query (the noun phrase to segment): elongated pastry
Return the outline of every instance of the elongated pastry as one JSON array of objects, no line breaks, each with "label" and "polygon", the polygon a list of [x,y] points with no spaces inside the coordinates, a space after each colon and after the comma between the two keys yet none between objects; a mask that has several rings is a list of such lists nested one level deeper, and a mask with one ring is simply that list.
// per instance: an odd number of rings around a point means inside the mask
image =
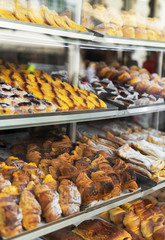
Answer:
[{"label": "elongated pastry", "polygon": [[83,222],[72,231],[85,239],[96,240],[101,240],[99,239],[106,240],[110,240],[108,239],[115,240],[130,240],[132,239],[130,234],[123,229],[122,229],[111,224],[98,219],[95,219],[91,220],[87,220]]},{"label": "elongated pastry", "polygon": [[139,150],[146,154],[151,155],[157,158],[157,159],[164,160],[165,160],[165,151],[161,151],[157,145],[155,144],[150,143],[147,141],[143,140],[139,142],[133,142],[133,146]]},{"label": "elongated pastry", "polygon": [[19,207],[12,199],[8,194],[0,194],[0,232],[1,236],[5,237],[9,237],[20,233],[23,231],[22,226],[22,213],[20,208]]},{"label": "elongated pastry", "polygon": [[95,183],[88,177],[86,173],[83,172],[79,174],[76,180],[76,182],[75,182],[81,195],[82,203],[82,205],[88,205],[88,204],[93,202],[94,201],[98,200],[98,193]]},{"label": "elongated pastry", "polygon": [[26,187],[30,180],[29,176],[30,175],[26,173],[21,171],[16,171],[18,172],[13,173],[13,180],[12,184],[18,188],[19,193],[21,193]]},{"label": "elongated pastry", "polygon": [[11,186],[11,182],[9,180],[5,180],[2,175],[1,173],[0,176],[0,192],[7,186]]},{"label": "elongated pastry", "polygon": [[153,235],[152,237],[155,225],[153,222],[153,221],[142,220],[141,223],[141,229],[142,235],[146,238],[144,239],[150,240],[154,240]]},{"label": "elongated pastry", "polygon": [[163,225],[159,225],[155,227],[153,231],[153,236],[154,240],[156,239],[157,240],[164,240],[165,238],[165,226]]},{"label": "elongated pastry", "polygon": [[157,168],[161,169],[164,168],[163,162],[165,161],[157,160],[156,158],[147,156],[144,155],[139,152],[138,152],[133,149],[127,144],[125,144],[125,145],[119,148],[118,151],[118,155],[121,157],[134,164],[135,163],[145,168],[151,172],[153,172],[158,169]]},{"label": "elongated pastry", "polygon": [[25,163],[25,162],[16,157],[11,156],[6,160],[6,164],[9,166],[17,167],[16,168],[18,171],[20,168],[20,171],[23,167]]},{"label": "elongated pastry", "polygon": [[37,199],[41,206],[42,212],[42,216],[45,218],[46,222],[51,222],[60,218],[62,213],[61,208],[59,204],[59,195],[57,192],[53,192],[48,186],[44,185],[36,185],[34,188],[34,192]]},{"label": "elongated pastry", "polygon": [[58,189],[59,195],[59,203],[61,207],[63,215],[66,216],[68,216],[76,213],[80,211],[81,200],[81,196],[75,184],[72,182],[66,179],[63,179],[60,184]]},{"label": "elongated pastry", "polygon": [[138,235],[140,235],[140,231],[141,221],[139,217],[131,210],[130,212],[126,213],[125,217],[124,218],[123,223],[126,228],[126,229],[130,230]]},{"label": "elongated pastry", "polygon": [[140,236],[129,230],[126,231],[131,235],[132,239],[133,240],[146,240],[144,238]]},{"label": "elongated pastry", "polygon": [[122,227],[124,226],[123,223],[124,218],[126,214],[126,211],[124,210],[120,207],[116,207],[116,208],[109,210],[110,218],[111,221],[118,226]]},{"label": "elongated pastry", "polygon": [[148,136],[147,141],[155,144],[161,145],[165,145],[165,138],[161,138],[153,136]]},{"label": "elongated pastry", "polygon": [[27,230],[32,229],[36,227],[37,227],[41,220],[41,216],[40,218],[41,212],[41,208],[37,200],[36,200],[34,195],[29,191],[25,189],[21,194],[20,201],[19,205],[22,210],[23,218],[23,227]]}]

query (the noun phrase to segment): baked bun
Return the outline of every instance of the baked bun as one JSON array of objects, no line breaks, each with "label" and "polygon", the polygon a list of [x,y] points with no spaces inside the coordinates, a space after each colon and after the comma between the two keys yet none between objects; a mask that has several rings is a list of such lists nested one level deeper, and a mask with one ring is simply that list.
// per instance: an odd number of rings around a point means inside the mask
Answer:
[{"label": "baked bun", "polygon": [[130,26],[124,26],[122,27],[123,35],[124,37],[131,38],[135,38],[135,31],[134,27]]},{"label": "baked bun", "polygon": [[137,27],[139,28],[135,28],[135,38],[142,39],[148,40],[146,39],[148,39],[147,30],[145,28],[141,28]]}]

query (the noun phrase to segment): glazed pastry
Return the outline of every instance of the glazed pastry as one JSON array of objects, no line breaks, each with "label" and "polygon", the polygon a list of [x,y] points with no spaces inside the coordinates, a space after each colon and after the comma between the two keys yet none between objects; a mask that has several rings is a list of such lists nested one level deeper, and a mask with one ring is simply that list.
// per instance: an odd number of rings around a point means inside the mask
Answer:
[{"label": "glazed pastry", "polygon": [[6,160],[6,164],[9,166],[13,166],[14,167],[18,170],[22,170],[23,166],[24,166],[25,162],[16,157],[11,156]]},{"label": "glazed pastry", "polygon": [[81,200],[81,196],[76,186],[74,183],[68,180],[64,179],[65,180],[62,180],[60,184],[58,189],[59,195],[59,203],[61,207],[63,215],[66,216],[72,215],[80,211]]},{"label": "glazed pastry", "polygon": [[131,210],[130,212],[126,213],[125,217],[124,218],[123,223],[126,228],[126,229],[130,230],[138,235],[140,235],[140,231],[141,221],[139,217]]},{"label": "glazed pastry", "polygon": [[29,182],[30,181],[29,174],[25,173],[21,171],[17,171],[13,173],[13,180],[12,184],[18,188],[18,192],[21,193],[27,186],[27,185]]},{"label": "glazed pastry", "polygon": [[37,199],[41,206],[42,212],[42,216],[45,218],[46,222],[51,222],[60,218],[62,213],[59,203],[59,194],[55,191],[53,192],[48,186],[44,185],[36,185],[34,188],[34,192]]},{"label": "glazed pastry", "polygon": [[110,239],[113,240],[120,240],[118,239],[125,240],[123,239],[131,240],[131,235],[124,230],[115,226],[111,224],[98,219],[95,219],[91,220],[87,220],[78,225],[78,226],[72,231],[85,239],[89,239],[93,240],[102,239],[106,240]]},{"label": "glazed pastry", "polygon": [[154,240],[153,235],[152,237],[155,225],[153,222],[153,221],[142,220],[141,223],[141,231],[144,237],[148,240]]},{"label": "glazed pastry", "polygon": [[157,240],[164,240],[165,232],[165,226],[163,225],[158,225],[160,226],[156,226],[153,231],[153,236],[154,240],[156,239]]},{"label": "glazed pastry", "polygon": [[22,210],[23,218],[23,227],[27,230],[29,230],[37,227],[41,220],[41,216],[40,218],[41,212],[41,208],[39,204],[32,193],[29,191],[25,189],[21,194],[19,205]]},{"label": "glazed pastry", "polygon": [[109,210],[110,218],[111,221],[118,226],[123,227],[123,221],[126,214],[126,211],[124,210],[120,207],[116,207],[116,208]]}]

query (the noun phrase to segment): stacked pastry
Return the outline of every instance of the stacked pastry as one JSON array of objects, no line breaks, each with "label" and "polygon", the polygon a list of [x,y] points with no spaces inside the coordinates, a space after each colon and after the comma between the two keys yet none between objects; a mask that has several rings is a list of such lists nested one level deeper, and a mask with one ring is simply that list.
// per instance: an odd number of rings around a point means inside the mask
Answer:
[{"label": "stacked pastry", "polygon": [[[88,90],[92,91],[98,95],[103,97],[106,99],[114,100],[114,101],[126,106],[146,105],[154,103],[160,103],[164,102],[165,94],[165,80],[155,73],[151,75],[146,69],[142,68],[138,68],[137,66],[133,66],[129,68],[126,66],[121,66],[118,64],[107,65],[104,63],[90,63],[87,69],[87,75],[85,79],[87,81],[91,84]],[[81,89],[85,89],[86,84],[80,84]]]},{"label": "stacked pastry", "polygon": [[87,30],[82,26],[77,24],[68,17],[65,15],[60,16],[56,11],[53,11],[49,9],[45,6],[44,5],[40,6],[37,5],[39,4],[31,5],[30,7],[30,3],[27,7],[27,3],[23,6],[19,5],[18,1],[15,1],[15,5],[10,9],[9,8],[10,5],[8,5],[1,3],[0,13],[0,17],[14,20],[18,20],[26,22],[30,22],[39,24],[50,25],[50,26],[63,28],[75,30],[82,32],[87,32]]},{"label": "stacked pastry", "polygon": [[[28,162],[33,162],[46,174],[51,174],[53,178],[59,182],[64,179],[72,181],[78,188],[81,194],[82,201],[82,205],[87,205],[91,203],[96,202],[96,204],[98,200],[107,200],[115,196],[119,196],[122,190],[136,191],[138,187],[136,183],[136,176],[134,170],[121,160],[119,161],[116,160],[116,164],[112,166],[108,158],[108,154],[102,150],[98,151],[91,147],[86,144],[78,143],[76,147],[73,147],[72,143],[68,137],[63,135],[63,136],[57,138],[52,137],[38,144],[28,144],[25,148],[24,155],[24,159]],[[16,156],[20,156],[18,150],[20,149],[20,145],[16,145],[11,148],[12,153]]]},{"label": "stacked pastry", "polygon": [[[27,65],[19,65],[17,66],[13,64],[8,62],[3,62],[1,59],[0,72],[0,77],[1,81],[6,83],[10,85],[9,88],[16,88],[18,89],[16,93],[23,93],[26,99],[23,101],[29,102],[29,104],[21,104],[23,103],[18,104],[17,109],[28,109],[29,105],[35,110],[39,112],[46,111],[50,112],[52,111],[59,110],[63,111],[72,110],[93,109],[98,108],[106,108],[106,104],[101,100],[94,94],[90,92],[82,90],[68,83],[62,81],[54,77],[52,77],[46,73],[38,70],[34,70],[34,73],[29,73]],[[6,98],[1,102],[7,103],[8,98]],[[19,97],[13,96],[13,99],[19,99]],[[28,93],[26,95],[25,91]]]},{"label": "stacked pastry", "polygon": [[81,200],[81,196],[75,184],[67,179],[64,179],[58,182],[50,175],[46,175],[33,163],[28,164],[21,160],[17,158],[13,157],[9,157],[6,162],[1,162],[0,171],[0,219],[1,217],[0,226],[0,235],[4,237],[12,236],[18,234],[23,231],[23,228],[27,230],[37,227],[41,220],[41,215],[45,220],[47,222],[51,222],[58,219],[62,216],[66,216],[74,214],[80,211]]},{"label": "stacked pastry", "polygon": [[112,8],[106,8],[102,5],[98,4],[92,6],[88,3],[84,1],[82,12],[82,25],[90,29],[99,31],[111,36],[125,37],[132,38],[136,38],[148,40],[152,40],[165,41],[165,33],[163,25],[159,19],[155,18],[145,18],[131,10],[129,11],[122,11],[120,12]]},{"label": "stacked pastry", "polygon": [[64,240],[62,239],[69,240],[79,240],[83,239],[94,240],[100,240],[98,239],[106,240],[110,240],[108,239],[115,240],[129,240],[133,239],[129,233],[123,229],[106,222],[99,219],[93,219],[91,220],[87,220],[81,223],[76,227],[73,226],[73,225],[63,229],[55,232],[46,236],[45,235],[46,239],[51,240]]},{"label": "stacked pastry", "polygon": [[126,162],[137,172],[139,172],[143,174],[157,182],[161,181],[165,179],[165,136],[162,132],[152,129],[143,129],[135,124],[119,121],[111,122],[105,122],[98,124],[91,123],[91,126],[83,125],[79,127],[79,137],[81,141],[85,141],[89,145],[96,149],[104,149],[104,150],[112,160],[113,164],[117,161],[118,156]]},{"label": "stacked pastry", "polygon": [[140,200],[136,200],[133,202],[124,204],[120,207],[117,207],[113,209],[99,215],[101,217],[109,221],[111,221],[118,226],[119,226],[126,229],[131,235],[133,239],[137,239],[142,240],[140,239],[155,240],[164,240],[165,238],[165,227],[164,223],[165,219],[165,216],[160,208],[154,205],[150,200],[146,199],[138,199]]}]

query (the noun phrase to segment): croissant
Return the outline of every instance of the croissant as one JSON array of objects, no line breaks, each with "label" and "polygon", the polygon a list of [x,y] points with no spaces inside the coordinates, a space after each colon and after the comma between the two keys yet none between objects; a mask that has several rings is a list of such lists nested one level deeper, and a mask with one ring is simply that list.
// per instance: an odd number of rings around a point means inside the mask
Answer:
[{"label": "croissant", "polygon": [[91,179],[95,184],[98,192],[98,199],[101,200],[106,200],[110,198],[111,198],[111,193],[114,188],[112,180],[109,176],[108,177],[104,171],[96,171],[98,172],[94,172],[90,175],[92,176]]},{"label": "croissant", "polygon": [[87,205],[92,202],[97,200],[98,198],[98,192],[94,182],[88,177],[86,173],[83,172],[79,174],[76,180],[76,186],[77,186],[79,191],[81,195],[82,203],[82,205]]},{"label": "croissant", "polygon": [[44,172],[45,175],[49,174],[49,168],[51,165],[52,160],[48,159],[43,159],[40,161],[39,168],[40,170]]},{"label": "croissant", "polygon": [[19,207],[12,199],[8,194],[0,194],[0,232],[1,236],[5,237],[9,237],[20,233],[23,231],[22,226],[22,213],[20,208]]},{"label": "croissant", "polygon": [[23,171],[27,174],[29,174],[30,178],[30,180],[34,180],[36,179],[40,181],[40,180],[44,178],[44,173],[38,168],[37,167],[35,163],[28,163],[30,164],[25,164],[23,168]]},{"label": "croissant", "polygon": [[22,170],[23,166],[24,166],[25,162],[21,160],[16,157],[10,156],[12,157],[10,157],[6,160],[6,164],[9,166],[13,166],[14,167],[18,170]]},{"label": "croissant", "polygon": [[42,185],[46,185],[53,191],[57,191],[58,186],[58,182],[49,174],[48,175],[47,174],[43,180]]},{"label": "croissant", "polygon": [[153,221],[142,220],[141,223],[141,229],[142,235],[146,238],[144,239],[150,240],[154,240],[153,235],[152,237],[155,225],[153,222]]},{"label": "croissant", "polygon": [[29,176],[30,175],[24,172],[18,171],[14,173],[13,174],[13,180],[12,184],[17,187],[19,192],[21,193],[27,185],[30,180]]},{"label": "croissant", "polygon": [[26,161],[30,163],[31,162],[35,163],[37,166],[39,165],[40,161],[42,158],[40,151],[40,148],[35,144],[29,144],[27,147]]},{"label": "croissant", "polygon": [[140,218],[141,220],[145,219],[143,220],[148,220],[152,219],[153,215],[153,214],[150,210],[146,209],[146,205],[144,201],[142,199],[138,199],[140,200],[134,202],[133,204],[135,212]]},{"label": "croissant", "polygon": [[115,224],[121,227],[123,227],[123,221],[126,214],[126,211],[124,210],[120,207],[116,207],[116,208],[109,210],[110,218],[111,221]]},{"label": "croissant", "polygon": [[32,229],[36,227],[37,227],[41,220],[40,216],[41,214],[41,208],[39,204],[32,193],[29,191],[25,189],[21,194],[20,201],[19,205],[22,210],[23,218],[23,227],[27,230]]},{"label": "croissant", "polygon": [[73,146],[72,148],[72,143],[68,136],[63,135],[62,138],[62,140],[60,141],[56,141],[52,143],[52,151],[57,155],[59,155],[65,152],[66,153],[68,153],[72,150]]},{"label": "croissant", "polygon": [[0,192],[7,186],[11,186],[11,182],[9,180],[5,180],[2,175],[1,173],[0,176]]},{"label": "croissant", "polygon": [[161,222],[163,224],[165,217],[163,213],[159,207],[156,207],[154,206],[148,209],[152,212],[153,215],[153,218],[152,219],[155,225],[159,224],[160,226]]},{"label": "croissant", "polygon": [[141,221],[139,217],[131,210],[130,212],[126,213],[125,217],[124,218],[123,223],[126,228],[126,229],[130,230],[138,235],[142,235],[140,233],[140,227]]},{"label": "croissant", "polygon": [[62,212],[64,216],[68,216],[76,213],[80,211],[81,200],[81,196],[77,188],[74,183],[66,179],[65,179],[63,180],[62,180],[59,186],[58,191],[60,196],[59,197],[60,200],[59,201],[62,211]]},{"label": "croissant", "polygon": [[55,191],[54,193],[48,186],[44,185],[39,185],[39,184],[34,187],[34,192],[37,199],[41,206],[42,211],[42,215],[46,220],[46,222],[51,222],[60,218],[62,213],[61,206],[60,208],[59,201],[59,194]]},{"label": "croissant", "polygon": [[76,169],[77,168],[79,172],[87,170],[91,165],[91,160],[85,157],[84,158],[80,158],[74,161],[75,165]]},{"label": "croissant", "polygon": [[1,168],[3,169],[0,169],[0,171],[2,174],[5,180],[13,181],[12,180],[12,174],[17,171],[16,167],[12,166],[8,166],[6,165]]},{"label": "croissant", "polygon": [[154,228],[153,235],[154,240],[164,240],[165,238],[165,225],[161,225],[157,226]]}]

